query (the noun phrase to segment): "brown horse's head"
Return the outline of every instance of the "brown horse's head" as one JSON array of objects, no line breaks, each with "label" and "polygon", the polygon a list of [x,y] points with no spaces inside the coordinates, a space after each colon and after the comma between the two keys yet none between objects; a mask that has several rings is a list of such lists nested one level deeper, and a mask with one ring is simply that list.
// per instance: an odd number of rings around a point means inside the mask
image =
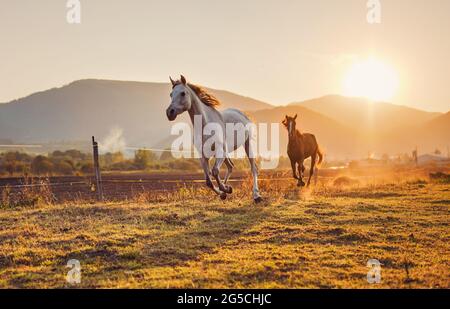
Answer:
[{"label": "brown horse's head", "polygon": [[287,128],[289,136],[293,136],[295,134],[296,130],[296,124],[297,114],[293,117],[289,117],[291,116],[286,115],[284,120],[282,121],[283,125]]}]

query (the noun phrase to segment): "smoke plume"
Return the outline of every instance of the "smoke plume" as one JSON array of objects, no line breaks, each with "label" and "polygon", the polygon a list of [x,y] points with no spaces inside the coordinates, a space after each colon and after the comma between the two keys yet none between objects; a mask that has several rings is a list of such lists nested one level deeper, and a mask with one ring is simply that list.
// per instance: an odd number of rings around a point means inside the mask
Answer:
[{"label": "smoke plume", "polygon": [[121,152],[123,153],[125,151],[126,145],[125,139],[123,135],[123,129],[117,127],[113,127],[103,141],[99,143],[99,149],[101,153],[105,153],[110,152],[112,153],[117,152]]}]

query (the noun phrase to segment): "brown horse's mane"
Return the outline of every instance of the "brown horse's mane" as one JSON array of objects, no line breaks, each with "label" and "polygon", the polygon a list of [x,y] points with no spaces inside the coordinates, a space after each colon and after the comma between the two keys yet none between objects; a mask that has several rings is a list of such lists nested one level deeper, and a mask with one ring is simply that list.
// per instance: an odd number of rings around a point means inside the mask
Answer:
[{"label": "brown horse's mane", "polygon": [[[220,105],[221,104],[219,100],[216,97],[209,93],[203,88],[197,85],[189,83],[187,83],[187,86],[192,89],[199,98],[202,103],[206,105],[214,108]],[[181,84],[181,81],[177,81],[173,86],[174,87],[179,84]]]}]

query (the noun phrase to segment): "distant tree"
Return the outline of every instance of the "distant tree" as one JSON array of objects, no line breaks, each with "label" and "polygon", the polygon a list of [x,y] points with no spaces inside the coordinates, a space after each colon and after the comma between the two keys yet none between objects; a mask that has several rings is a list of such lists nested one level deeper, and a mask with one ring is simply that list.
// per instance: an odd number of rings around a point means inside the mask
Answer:
[{"label": "distant tree", "polygon": [[15,172],[18,161],[14,160],[7,160],[9,161],[5,161],[2,165],[3,169],[11,176],[13,176],[14,172]]},{"label": "distant tree", "polygon": [[86,162],[81,163],[80,171],[85,174],[88,174],[93,173],[94,169],[93,163],[88,161]]},{"label": "distant tree", "polygon": [[28,163],[24,162],[17,162],[15,168],[15,172],[20,174],[22,175],[26,175],[28,174],[30,169],[30,165]]},{"label": "distant tree", "polygon": [[188,171],[194,171],[198,169],[198,163],[196,160],[190,159],[176,159],[178,160],[169,161],[167,165],[170,169]]},{"label": "distant tree", "polygon": [[140,149],[135,152],[134,165],[135,165],[137,169],[146,169],[152,162],[156,160],[156,155],[152,152],[144,149]]},{"label": "distant tree", "polygon": [[55,151],[50,155],[53,157],[59,157],[64,156],[64,153],[61,151],[57,150]]},{"label": "distant tree", "polygon": [[435,155],[441,155],[441,151],[438,149],[437,148],[434,152]]},{"label": "distant tree", "polygon": [[25,153],[17,152],[6,152],[8,153],[4,154],[4,160],[7,161],[18,161],[27,162],[31,162],[32,159],[31,156]]},{"label": "distant tree", "polygon": [[167,149],[163,152],[162,153],[160,159],[162,161],[171,160],[175,158],[173,157],[171,152],[170,149]]},{"label": "distant tree", "polygon": [[107,167],[109,167],[114,164],[121,162],[125,160],[124,156],[121,152],[117,152],[113,153],[108,152],[100,157],[101,164],[102,164]]},{"label": "distant tree", "polygon": [[32,160],[31,156],[25,153],[17,152],[8,152],[0,154],[0,172],[5,173],[5,172],[12,176],[15,172],[23,174],[28,172],[30,164]]},{"label": "distant tree", "polygon": [[134,161],[128,160],[123,160],[125,161],[117,162],[110,166],[110,169],[114,171],[127,171],[136,170],[137,168],[134,163]]},{"label": "distant tree", "polygon": [[77,161],[84,160],[88,158],[89,154],[83,153],[81,151],[74,149],[70,149],[72,150],[61,151],[57,150],[53,152],[50,156],[51,157],[62,157],[69,158],[75,161]]},{"label": "distant tree", "polygon": [[56,173],[63,175],[72,175],[74,171],[74,168],[73,163],[72,165],[70,161],[63,160],[65,161],[60,161],[54,164],[54,169]]},{"label": "distant tree", "polygon": [[31,165],[31,169],[34,174],[40,175],[52,173],[54,166],[50,159],[44,156],[40,155],[37,155],[33,160]]}]

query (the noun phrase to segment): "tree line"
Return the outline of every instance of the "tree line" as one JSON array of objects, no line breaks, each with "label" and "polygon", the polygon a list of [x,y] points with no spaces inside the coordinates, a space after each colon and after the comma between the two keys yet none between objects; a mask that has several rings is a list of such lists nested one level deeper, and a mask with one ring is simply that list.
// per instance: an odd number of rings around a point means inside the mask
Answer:
[{"label": "tree line", "polygon": [[[35,155],[17,151],[0,153],[0,176],[23,176],[34,175],[38,176],[55,175],[83,175],[93,173],[93,165],[92,154],[86,153],[74,149],[65,151],[55,151],[46,155],[39,154]],[[128,171],[151,170],[172,170],[172,169],[193,171],[198,169],[198,165],[195,159],[174,159],[170,156],[165,155],[159,158],[152,152],[144,149],[136,151],[133,158],[126,158],[121,152],[101,154],[99,158],[101,169],[105,171]]]},{"label": "tree line", "polygon": [[[41,176],[74,175],[79,176],[93,174],[93,163],[92,154],[73,149],[64,151],[54,151],[46,155],[40,154],[32,154],[23,152],[13,151],[0,153],[0,176],[4,177],[23,176]],[[193,158],[189,159],[174,159],[169,151],[164,152],[158,157],[154,152],[144,149],[135,150],[134,156],[129,158],[120,152],[100,154],[99,159],[100,166],[102,171],[171,171],[184,172],[182,171],[194,172],[199,171],[198,159]],[[248,159],[232,159],[235,165],[237,170],[245,170],[249,168]],[[289,161],[286,157],[280,157],[278,168],[282,169],[291,167]]]}]

